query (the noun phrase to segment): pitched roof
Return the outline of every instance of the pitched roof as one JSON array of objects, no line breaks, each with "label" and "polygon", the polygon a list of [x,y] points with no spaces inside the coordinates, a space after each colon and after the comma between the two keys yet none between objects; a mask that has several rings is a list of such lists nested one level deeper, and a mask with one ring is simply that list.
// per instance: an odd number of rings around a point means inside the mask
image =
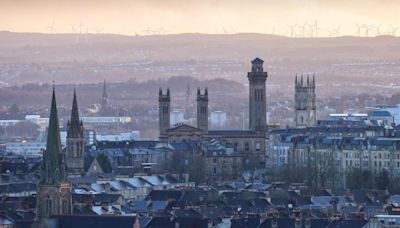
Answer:
[{"label": "pitched roof", "polygon": [[197,128],[186,124],[180,124],[180,125],[173,127],[167,130],[167,132],[196,132],[201,131]]},{"label": "pitched roof", "polygon": [[264,61],[258,57],[257,57],[250,62],[253,64],[263,64]]},{"label": "pitched roof", "polygon": [[85,228],[102,228],[102,227],[106,228],[111,227],[128,228],[132,228],[135,222],[136,218],[135,216],[87,216],[73,215],[68,216],[54,216],[53,218],[57,219],[59,227],[67,228],[72,227],[70,228],[81,227],[83,223]]}]

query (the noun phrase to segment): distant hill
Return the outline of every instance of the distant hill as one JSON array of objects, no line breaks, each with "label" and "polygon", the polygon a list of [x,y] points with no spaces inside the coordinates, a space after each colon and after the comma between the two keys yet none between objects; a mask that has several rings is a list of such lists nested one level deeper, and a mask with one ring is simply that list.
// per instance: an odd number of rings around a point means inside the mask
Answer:
[{"label": "distant hill", "polygon": [[[290,38],[281,36],[260,34],[239,34],[223,35],[189,34],[142,36],[129,36],[110,34],[53,34],[17,33],[2,31],[0,35],[0,85],[16,85],[28,83],[50,83],[54,80],[58,83],[85,83],[100,82],[105,78],[111,81],[144,80],[177,76],[190,76],[200,79],[225,78],[246,84],[246,73],[250,67],[250,60],[257,56],[265,60],[265,68],[269,73],[268,83],[277,90],[285,91],[287,85],[292,85],[296,73],[315,74],[321,87],[332,88],[333,85],[346,92],[355,92],[370,91],[380,93],[398,89],[400,73],[400,39],[396,37],[382,36],[371,38],[350,37],[350,36],[330,38]],[[329,91],[322,90],[321,94]]]}]

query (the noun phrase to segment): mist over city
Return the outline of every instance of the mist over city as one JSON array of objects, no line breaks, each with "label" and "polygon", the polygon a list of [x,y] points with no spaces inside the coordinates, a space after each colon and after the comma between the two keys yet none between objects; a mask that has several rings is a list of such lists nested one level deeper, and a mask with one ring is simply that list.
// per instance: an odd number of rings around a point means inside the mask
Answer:
[{"label": "mist over city", "polygon": [[133,227],[137,228],[184,227],[255,227],[331,228],[338,227],[400,227],[400,15],[400,3],[394,0],[336,1],[207,0],[203,1],[151,0],[82,1],[54,0],[21,1],[1,0],[0,5],[0,227]]}]

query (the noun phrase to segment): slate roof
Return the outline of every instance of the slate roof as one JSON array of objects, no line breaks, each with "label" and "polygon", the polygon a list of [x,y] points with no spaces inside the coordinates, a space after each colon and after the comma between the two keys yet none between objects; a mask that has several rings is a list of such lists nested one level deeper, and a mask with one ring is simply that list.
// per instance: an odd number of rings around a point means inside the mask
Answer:
[{"label": "slate roof", "polygon": [[373,117],[390,117],[393,116],[389,113],[391,112],[385,111],[374,111],[369,114]]},{"label": "slate roof", "polygon": [[167,190],[152,190],[148,195],[146,198],[147,200],[165,201],[172,199],[176,201],[177,201],[182,197],[182,193],[181,191]]},{"label": "slate roof", "polygon": [[258,218],[240,218],[238,219],[231,219],[231,228],[257,228],[260,224],[260,219]]},{"label": "slate roof", "polygon": [[257,57],[250,62],[253,64],[263,64],[264,61],[258,57]]},{"label": "slate roof", "polygon": [[85,228],[107,228],[111,227],[126,228],[132,228],[136,218],[135,216],[86,216],[72,215],[68,216],[53,216],[52,218],[57,219],[59,227],[68,228],[72,228],[81,227],[83,223]]},{"label": "slate roof", "polygon": [[257,137],[264,136],[264,134],[260,134],[259,132],[248,130],[211,130],[209,131],[208,132],[208,136],[228,136],[247,137],[252,137],[256,136]]},{"label": "slate roof", "polygon": [[175,228],[175,224],[171,221],[169,217],[153,217],[148,223],[145,227],[146,228]]}]

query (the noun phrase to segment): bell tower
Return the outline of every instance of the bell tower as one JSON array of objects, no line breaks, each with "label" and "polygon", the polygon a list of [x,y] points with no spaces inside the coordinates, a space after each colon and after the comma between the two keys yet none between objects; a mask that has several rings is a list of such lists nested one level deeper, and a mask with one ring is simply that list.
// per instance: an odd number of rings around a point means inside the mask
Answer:
[{"label": "bell tower", "polygon": [[170,91],[168,87],[166,93],[164,95],[161,87],[159,90],[159,123],[160,139],[165,139],[167,131],[170,127]]},{"label": "bell tower", "polygon": [[295,114],[295,123],[296,127],[310,127],[316,125],[316,105],[315,82],[315,77],[313,76],[311,81],[308,75],[305,83],[303,80],[303,76],[302,74],[299,81],[296,74],[295,83],[295,108],[294,106]]},{"label": "bell tower", "polygon": [[205,90],[204,94],[201,94],[201,92],[200,88],[198,88],[197,93],[197,126],[203,134],[208,132],[208,91],[206,87]]},{"label": "bell tower", "polygon": [[75,174],[79,174],[83,173],[84,169],[85,147],[84,149],[85,144],[84,142],[83,125],[81,120],[80,122],[79,113],[77,100],[75,88],[74,90],[73,101],[72,106],[71,117],[67,125],[66,154],[65,158],[66,160],[67,172],[70,174],[74,173]]},{"label": "bell tower", "polygon": [[248,72],[247,76],[249,81],[249,129],[255,131],[264,131],[266,128],[266,80],[268,76],[267,72],[264,72],[263,67],[263,63],[264,61],[259,58],[255,58],[251,63],[252,65],[251,72]]}]

